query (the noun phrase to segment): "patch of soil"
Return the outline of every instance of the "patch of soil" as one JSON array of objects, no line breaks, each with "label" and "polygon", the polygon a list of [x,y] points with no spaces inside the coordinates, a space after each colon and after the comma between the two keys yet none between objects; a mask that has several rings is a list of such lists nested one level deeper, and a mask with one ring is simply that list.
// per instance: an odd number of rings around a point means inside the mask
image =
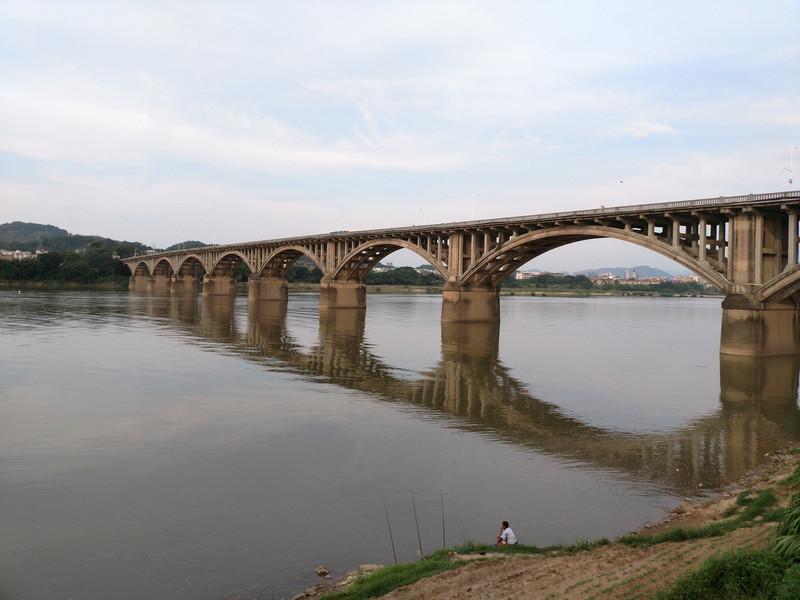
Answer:
[{"label": "patch of soil", "polygon": [[[648,598],[656,591],[668,587],[683,575],[698,568],[706,558],[734,549],[761,548],[768,544],[774,524],[755,524],[718,537],[658,544],[648,547],[633,547],[615,543],[574,554],[551,553],[546,555],[492,555],[472,562],[466,566],[431,577],[395,591],[383,597],[396,600],[477,599],[635,598]],[[797,462],[797,454],[787,451],[774,454],[770,462],[749,473],[741,480],[713,498],[693,502],[688,499],[669,514],[663,522],[643,528],[640,533],[648,535],[663,532],[676,527],[699,527],[724,518],[741,491],[772,488],[782,506],[788,502],[790,491],[779,483],[792,472]]]}]

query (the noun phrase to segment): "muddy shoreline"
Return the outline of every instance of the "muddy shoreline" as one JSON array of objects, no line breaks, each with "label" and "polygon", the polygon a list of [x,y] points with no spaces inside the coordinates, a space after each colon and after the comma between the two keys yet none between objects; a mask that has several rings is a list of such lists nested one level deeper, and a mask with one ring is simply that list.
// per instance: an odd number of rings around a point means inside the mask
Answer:
[{"label": "muddy shoreline", "polygon": [[[465,565],[418,581],[391,592],[384,597],[420,600],[468,597],[492,598],[523,597],[573,597],[588,580],[590,574],[606,577],[610,569],[618,568],[627,574],[625,565],[634,560],[655,563],[647,568],[646,573],[655,574],[653,590],[669,585],[682,574],[697,567],[712,553],[724,550],[762,546],[767,543],[772,527],[771,523],[759,523],[757,519],[752,525],[715,538],[690,542],[666,542],[647,549],[627,547],[615,541],[578,553],[554,551],[535,555],[492,553],[467,555],[451,552],[452,560],[466,561]],[[700,498],[686,498],[659,521],[645,524],[627,535],[655,536],[672,530],[701,528],[725,519],[735,507],[739,494],[767,489],[774,490],[778,506],[786,506],[792,492],[780,483],[800,464],[800,447],[793,446],[766,456],[766,461],[723,489]],[[343,592],[361,575],[375,572],[381,565],[363,565],[336,580],[328,578],[296,595],[291,599],[322,597],[332,592]],[[546,584],[539,578],[535,595],[529,596],[528,584],[537,577],[547,579],[548,572],[553,580]],[[672,548],[679,557],[686,552],[694,557],[679,565],[671,563]],[[506,570],[507,582],[496,589],[484,586],[482,582],[502,579]],[[564,581],[568,573],[587,575],[582,580]],[[597,597],[607,597],[602,592]]]}]

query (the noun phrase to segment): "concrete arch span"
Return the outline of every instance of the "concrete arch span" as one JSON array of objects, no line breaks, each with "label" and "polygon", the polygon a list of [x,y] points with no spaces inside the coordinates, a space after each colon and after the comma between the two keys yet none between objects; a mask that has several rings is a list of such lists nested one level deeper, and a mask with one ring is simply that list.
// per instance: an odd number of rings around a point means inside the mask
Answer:
[{"label": "concrete arch span", "polygon": [[181,260],[177,267],[176,272],[179,276],[191,276],[195,278],[201,278],[206,272],[202,259],[196,255],[188,255]]},{"label": "concrete arch span", "polygon": [[143,276],[147,277],[151,276],[151,271],[146,261],[143,260],[139,262],[131,269],[134,277],[138,277]]},{"label": "concrete arch span", "polygon": [[156,277],[171,277],[175,271],[174,270],[171,262],[166,258],[162,258],[155,263],[153,270],[153,275]]},{"label": "concrete arch span", "polygon": [[446,265],[442,263],[432,254],[418,245],[403,239],[380,239],[370,241],[359,245],[342,259],[341,263],[331,275],[331,279],[335,281],[343,281],[364,282],[367,274],[385,257],[401,249],[406,249],[410,250],[419,256],[432,266],[445,282],[449,276]]},{"label": "concrete arch span", "polygon": [[759,301],[764,303],[783,302],[791,301],[796,305],[800,305],[800,267],[795,267],[785,271],[764,284],[759,292],[758,297]]},{"label": "concrete arch span", "polygon": [[233,250],[224,253],[214,262],[208,271],[209,276],[231,276],[234,270],[239,263],[244,263],[249,268],[251,272],[256,272],[256,266],[252,264],[244,254],[238,251]]},{"label": "concrete arch span", "polygon": [[252,270],[260,277],[266,277],[285,278],[297,260],[304,256],[308,258],[325,276],[326,272],[325,267],[317,256],[307,248],[299,245],[292,245],[279,248],[269,255],[263,263],[258,269]]},{"label": "concrete arch span", "polygon": [[680,249],[643,235],[611,227],[575,225],[535,231],[515,237],[481,259],[458,278],[458,286],[466,288],[497,289],[506,278],[528,261],[549,251],[575,242],[602,238],[615,239],[632,243],[656,252],[680,264],[693,272],[724,293],[729,293],[730,283],[723,274],[716,270],[708,263],[702,263]]}]

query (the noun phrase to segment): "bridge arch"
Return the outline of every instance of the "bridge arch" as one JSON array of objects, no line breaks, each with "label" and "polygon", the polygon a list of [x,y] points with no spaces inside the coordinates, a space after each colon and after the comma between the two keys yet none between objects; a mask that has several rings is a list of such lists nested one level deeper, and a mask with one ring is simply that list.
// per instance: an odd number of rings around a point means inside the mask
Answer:
[{"label": "bridge arch", "polygon": [[228,275],[232,276],[234,270],[239,263],[243,263],[249,268],[251,272],[255,272],[255,268],[250,262],[245,255],[238,251],[233,250],[224,253],[215,261],[207,273],[212,276]]},{"label": "bridge arch", "polygon": [[325,275],[326,271],[318,256],[302,246],[298,245],[292,245],[279,248],[267,257],[262,265],[254,272],[261,276],[285,278],[296,261],[302,256],[304,256],[311,260],[318,269]]},{"label": "bridge arch", "polygon": [[193,254],[185,257],[178,264],[176,271],[180,276],[190,276],[196,279],[200,279],[206,272],[206,271],[201,258],[197,255]]},{"label": "bridge arch", "polygon": [[726,294],[730,287],[730,283],[724,275],[682,251],[664,243],[644,235],[606,226],[595,226],[575,225],[573,226],[561,226],[535,231],[513,238],[485,256],[464,272],[459,279],[459,285],[463,287],[486,288],[496,288],[510,275],[520,267],[530,260],[553,249],[577,242],[592,239],[607,238],[630,242],[658,253],[680,264],[698,275]]},{"label": "bridge arch", "polygon": [[131,270],[134,277],[145,276],[150,276],[151,272],[149,267],[146,261],[143,260],[136,263],[134,267]]},{"label": "bridge arch", "polygon": [[431,265],[442,278],[447,281],[449,274],[445,266],[430,253],[416,244],[405,240],[389,238],[374,240],[361,244],[344,257],[340,264],[332,273],[331,278],[336,281],[364,281],[368,273],[385,257],[400,249],[408,249],[418,255]]},{"label": "bridge arch", "polygon": [[166,258],[162,258],[156,262],[153,268],[153,276],[162,276],[171,277],[174,272],[173,266],[170,261]]},{"label": "bridge arch", "polygon": [[791,298],[797,303],[800,298],[800,267],[795,267],[778,275],[769,281],[767,281],[759,292],[758,299],[762,302],[782,302]]}]

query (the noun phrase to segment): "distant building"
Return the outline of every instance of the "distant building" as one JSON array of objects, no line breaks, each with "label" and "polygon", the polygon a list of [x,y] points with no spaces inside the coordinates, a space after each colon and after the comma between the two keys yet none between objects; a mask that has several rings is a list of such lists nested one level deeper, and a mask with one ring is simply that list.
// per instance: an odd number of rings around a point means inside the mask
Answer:
[{"label": "distant building", "polygon": [[391,271],[395,269],[394,263],[388,263],[384,264],[379,262],[371,271],[378,273]]},{"label": "distant building", "polygon": [[538,271],[516,271],[513,277],[517,280],[526,280],[534,278],[542,274],[542,272]]},{"label": "distant building", "polygon": [[704,283],[704,280],[700,276],[694,275],[677,275],[673,277],[673,281],[677,283]]},{"label": "distant building", "polygon": [[627,269],[625,270],[624,279],[627,280],[635,280],[639,277],[637,277],[637,273],[635,269]]},{"label": "distant building", "polygon": [[0,250],[0,260],[7,261],[18,261],[35,259],[42,254],[46,254],[47,250],[37,250],[36,252],[32,252],[19,250],[4,250]]}]

